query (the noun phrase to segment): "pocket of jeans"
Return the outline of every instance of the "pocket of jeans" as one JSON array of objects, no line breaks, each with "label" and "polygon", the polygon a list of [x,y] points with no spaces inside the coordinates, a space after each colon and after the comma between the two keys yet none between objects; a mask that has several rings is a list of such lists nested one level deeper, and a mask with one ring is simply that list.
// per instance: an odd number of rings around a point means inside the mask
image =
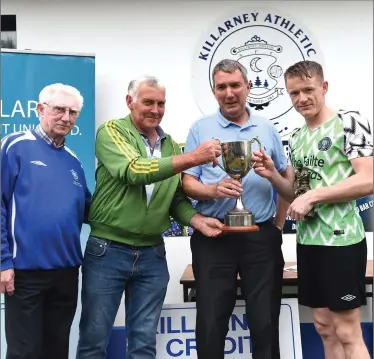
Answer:
[{"label": "pocket of jeans", "polygon": [[165,244],[163,243],[160,244],[153,247],[153,251],[156,253],[157,257],[161,258],[162,259],[166,259],[166,253]]},{"label": "pocket of jeans", "polygon": [[107,243],[106,241],[96,237],[90,236],[87,242],[86,247],[86,253],[87,253],[94,257],[102,257],[105,253],[107,249]]}]

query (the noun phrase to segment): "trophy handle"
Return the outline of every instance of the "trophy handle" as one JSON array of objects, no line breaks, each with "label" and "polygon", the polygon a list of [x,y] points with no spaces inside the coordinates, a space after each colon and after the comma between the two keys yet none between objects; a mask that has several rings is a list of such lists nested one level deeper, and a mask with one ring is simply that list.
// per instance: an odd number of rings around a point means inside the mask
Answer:
[{"label": "trophy handle", "polygon": [[[262,147],[262,144],[258,138],[257,136],[255,137],[251,140],[250,139],[250,144],[255,143],[253,142],[257,142],[259,145],[261,151]],[[250,168],[252,169],[254,165],[254,162],[252,162]],[[252,151],[251,152],[252,154]]]},{"label": "trophy handle", "polygon": [[[222,165],[221,165],[218,161],[217,166],[227,174],[229,175]],[[219,144],[221,144],[220,140],[218,138],[212,137],[212,139],[218,141]]]},{"label": "trophy handle", "polygon": [[257,142],[259,145],[261,151],[262,145],[260,141],[257,136],[255,137],[251,140],[250,139],[250,144],[253,144],[251,143]]},{"label": "trophy handle", "polygon": [[217,166],[221,169],[227,174],[229,174],[227,172],[219,162],[218,161]]}]

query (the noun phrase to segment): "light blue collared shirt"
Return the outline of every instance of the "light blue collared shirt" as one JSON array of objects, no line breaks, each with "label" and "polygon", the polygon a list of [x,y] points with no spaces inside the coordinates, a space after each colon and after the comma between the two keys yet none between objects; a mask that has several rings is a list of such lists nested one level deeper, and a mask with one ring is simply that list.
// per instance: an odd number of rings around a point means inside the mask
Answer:
[{"label": "light blue collared shirt", "polygon": [[[222,142],[236,141],[241,140],[250,140],[257,136],[268,155],[270,155],[275,164],[276,169],[280,172],[284,172],[287,167],[287,159],[285,155],[281,139],[274,125],[268,119],[254,115],[249,109],[246,110],[251,114],[249,119],[242,127],[226,119],[219,110],[213,115],[201,118],[192,125],[187,138],[185,148],[185,152],[191,152],[202,143],[213,138],[217,138]],[[273,189],[269,181],[261,177],[252,170],[242,179],[243,191],[242,197],[244,206],[255,214],[255,218],[256,222],[264,222],[273,216],[275,212],[275,204],[273,198]],[[235,199],[226,198],[216,200],[198,201],[196,208],[199,212],[205,215],[223,219],[225,214],[235,206]],[[224,178],[230,177],[219,167],[213,168],[211,162],[205,165],[194,167],[183,172],[196,177],[204,184],[216,184]],[[258,143],[253,144],[252,150],[259,150]],[[219,156],[219,161],[222,166],[222,158]]]}]

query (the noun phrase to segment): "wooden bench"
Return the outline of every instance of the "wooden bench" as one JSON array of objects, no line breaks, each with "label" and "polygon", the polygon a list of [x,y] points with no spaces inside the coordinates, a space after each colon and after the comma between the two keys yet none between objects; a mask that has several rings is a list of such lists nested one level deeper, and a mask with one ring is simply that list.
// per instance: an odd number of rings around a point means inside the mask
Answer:
[{"label": "wooden bench", "polygon": [[[184,302],[190,302],[195,301],[195,281],[191,264],[189,264],[184,271],[182,276],[180,279],[180,283],[183,287],[183,298]],[[368,298],[373,296],[372,290],[373,282],[373,263],[372,259],[367,261],[366,276],[365,282],[366,284],[366,294]],[[289,271],[283,271],[283,287],[297,287],[298,283],[297,272]],[[283,293],[283,298],[297,298],[297,292],[293,292],[291,293]],[[295,262],[285,262],[285,268],[291,267],[297,264]],[[240,278],[238,275],[237,285],[239,288],[240,284]],[[243,299],[239,293],[236,299]]]}]

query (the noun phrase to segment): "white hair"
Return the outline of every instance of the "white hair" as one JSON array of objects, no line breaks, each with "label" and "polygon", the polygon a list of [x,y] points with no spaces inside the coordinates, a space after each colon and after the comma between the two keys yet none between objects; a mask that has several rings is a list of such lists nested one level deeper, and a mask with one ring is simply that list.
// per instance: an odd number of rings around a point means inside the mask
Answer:
[{"label": "white hair", "polygon": [[139,86],[144,83],[148,86],[156,88],[165,88],[164,84],[160,81],[157,77],[148,75],[144,75],[144,76],[139,77],[131,81],[130,82],[128,88],[128,95],[132,98],[133,102],[136,102]]},{"label": "white hair", "polygon": [[67,94],[72,96],[75,97],[78,103],[78,108],[79,112],[82,109],[84,100],[82,96],[79,91],[75,88],[69,85],[67,85],[60,83],[56,83],[47,86],[43,88],[39,95],[39,102],[43,104],[44,103],[49,103],[50,101],[61,93]]}]

